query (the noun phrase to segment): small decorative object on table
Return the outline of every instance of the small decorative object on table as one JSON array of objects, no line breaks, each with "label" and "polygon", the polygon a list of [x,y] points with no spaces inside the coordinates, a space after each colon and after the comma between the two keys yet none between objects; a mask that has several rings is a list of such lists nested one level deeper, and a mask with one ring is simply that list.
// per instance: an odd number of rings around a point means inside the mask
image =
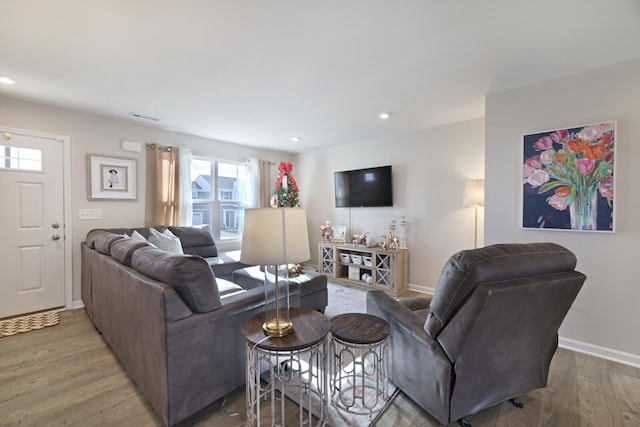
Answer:
[{"label": "small decorative object on table", "polygon": [[332,236],[332,226],[331,221],[327,220],[320,226],[321,240],[328,241],[330,241]]},{"label": "small decorative object on table", "polygon": [[336,225],[332,226],[332,241],[337,242],[345,242],[346,234],[346,226],[344,225]]},{"label": "small decorative object on table", "polygon": [[293,165],[289,162],[280,162],[279,168],[280,173],[276,181],[275,188],[272,199],[271,207],[300,207],[298,196],[299,189],[295,180],[292,174]]},{"label": "small decorative object on table", "polygon": [[402,250],[407,248],[407,226],[406,217],[401,215],[400,220],[400,239],[399,246]]}]

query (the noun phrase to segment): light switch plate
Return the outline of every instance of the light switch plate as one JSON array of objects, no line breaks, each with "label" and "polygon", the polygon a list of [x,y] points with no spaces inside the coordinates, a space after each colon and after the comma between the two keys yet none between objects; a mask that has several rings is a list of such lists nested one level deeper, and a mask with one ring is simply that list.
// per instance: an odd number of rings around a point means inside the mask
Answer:
[{"label": "light switch plate", "polygon": [[77,217],[81,220],[95,220],[100,219],[102,218],[102,214],[101,209],[79,209],[79,217]]}]

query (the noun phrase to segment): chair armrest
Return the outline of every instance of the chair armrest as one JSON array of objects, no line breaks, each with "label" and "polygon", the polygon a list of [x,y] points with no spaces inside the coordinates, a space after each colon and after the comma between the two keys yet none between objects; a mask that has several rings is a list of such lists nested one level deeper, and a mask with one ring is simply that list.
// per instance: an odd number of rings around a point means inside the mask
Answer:
[{"label": "chair armrest", "polygon": [[404,298],[398,301],[401,304],[413,311],[424,310],[429,310],[432,298],[420,297],[413,297],[411,298]]},{"label": "chair armrest", "polygon": [[[412,309],[388,295],[383,291],[377,290],[367,291],[367,313],[380,317],[390,323],[392,329],[398,328],[409,334],[426,346],[431,348],[436,347],[440,350],[440,345],[427,335],[424,329],[424,320],[419,316],[414,313]],[[427,304],[428,307],[428,299],[423,299],[426,301],[421,301],[422,305]]]}]

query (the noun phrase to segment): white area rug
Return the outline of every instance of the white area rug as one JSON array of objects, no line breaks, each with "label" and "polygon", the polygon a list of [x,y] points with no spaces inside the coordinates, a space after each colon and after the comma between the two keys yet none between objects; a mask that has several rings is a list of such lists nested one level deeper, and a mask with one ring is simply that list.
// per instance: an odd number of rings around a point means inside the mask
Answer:
[{"label": "white area rug", "polygon": [[366,291],[359,289],[338,285],[330,282],[327,284],[328,294],[328,304],[324,314],[330,318],[342,313],[366,313]]},{"label": "white area rug", "polygon": [[[359,399],[355,400],[350,412],[338,408],[331,404],[326,407],[327,416],[327,420],[324,426],[335,427],[368,427],[375,423],[395,398],[399,391],[393,383],[389,382],[387,387],[388,399],[373,414],[369,414]],[[289,399],[299,404],[301,395],[299,382],[295,380],[295,375],[292,375],[293,381],[285,387],[285,393]],[[320,409],[320,398],[318,394],[318,383],[313,379],[309,387],[316,392],[311,394],[311,413],[318,417]],[[300,368],[307,373],[303,377],[303,381],[309,385],[308,365],[302,361]],[[368,388],[365,391],[365,400],[370,404],[372,397],[376,392]],[[303,400],[302,405],[305,409],[309,409],[307,404],[309,396],[308,392],[303,394]],[[263,375],[263,379],[267,382],[270,382],[268,373]],[[276,381],[276,388],[280,389],[280,384]],[[360,412],[360,414],[356,413],[351,412]]]}]

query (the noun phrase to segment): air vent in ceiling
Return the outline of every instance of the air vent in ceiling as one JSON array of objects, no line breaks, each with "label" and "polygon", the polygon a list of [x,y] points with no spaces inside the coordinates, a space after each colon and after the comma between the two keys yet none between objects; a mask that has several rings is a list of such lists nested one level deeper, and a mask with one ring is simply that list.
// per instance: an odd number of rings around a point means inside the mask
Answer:
[{"label": "air vent in ceiling", "polygon": [[130,115],[129,116],[139,119],[157,122],[161,121],[159,120],[161,119],[154,117],[145,115],[132,112],[128,114]]}]

